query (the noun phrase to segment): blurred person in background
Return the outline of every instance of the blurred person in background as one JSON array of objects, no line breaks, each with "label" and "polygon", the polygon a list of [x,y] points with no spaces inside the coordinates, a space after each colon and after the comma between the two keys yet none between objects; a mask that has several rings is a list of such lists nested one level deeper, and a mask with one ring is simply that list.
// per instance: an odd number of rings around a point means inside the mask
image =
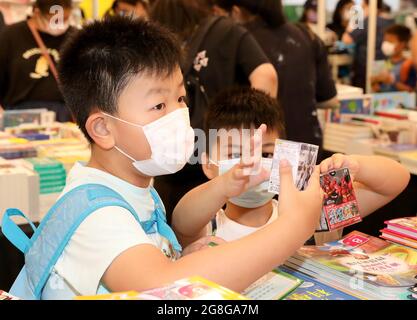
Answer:
[{"label": "blurred person in background", "polygon": [[350,14],[351,14],[350,10],[354,4],[354,0],[340,0],[337,4],[333,13],[332,22],[326,26],[337,35],[337,40],[341,40],[342,37],[345,31],[348,26],[350,19]]},{"label": "blurred person in background", "polygon": [[69,19],[72,9],[72,0],[36,0],[33,6],[33,14],[27,20],[7,26],[0,33],[1,48],[0,53],[0,104],[6,110],[44,108],[55,111],[58,121],[67,121],[71,119],[70,112],[65,106],[63,98],[58,86],[56,67],[60,57],[59,50],[72,29],[69,24]]},{"label": "blurred person in background", "polygon": [[317,107],[337,107],[338,103],[336,97],[337,93],[331,74],[325,44],[309,28],[300,23],[294,24],[287,22],[284,16],[281,0],[224,0],[228,5],[223,7],[235,20],[243,24],[254,36],[272,62],[279,76],[279,83],[278,98],[284,111],[287,138],[291,140],[309,143],[322,146],[322,133],[317,116]]},{"label": "blurred person in background", "polygon": [[111,8],[106,12],[105,16],[117,15],[126,16],[130,16],[136,18],[141,17],[147,19],[149,14],[149,0],[115,0]]},{"label": "blurred person in background", "polygon": [[[348,28],[342,37],[342,41],[347,45],[355,44],[354,54],[354,58],[352,70],[352,85],[366,90],[366,78],[367,56],[368,28],[369,4],[369,0],[363,0],[362,6],[363,12],[365,18],[363,22],[363,28],[360,28],[349,25]],[[375,60],[382,60],[386,57],[381,50],[384,34],[384,30],[388,27],[393,24],[393,21],[384,17],[384,4],[382,0],[377,0],[377,6],[378,10],[377,23]]]}]

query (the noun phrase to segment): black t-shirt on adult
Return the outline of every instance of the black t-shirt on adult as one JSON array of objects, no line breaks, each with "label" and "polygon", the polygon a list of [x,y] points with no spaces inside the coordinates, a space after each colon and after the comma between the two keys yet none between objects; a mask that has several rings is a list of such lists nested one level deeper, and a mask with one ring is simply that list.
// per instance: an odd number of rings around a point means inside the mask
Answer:
[{"label": "black t-shirt on adult", "polygon": [[197,57],[194,57],[194,70],[198,75],[201,83],[204,87],[209,99],[213,98],[220,92],[235,85],[249,85],[249,76],[259,65],[270,62],[253,36],[243,27],[236,24],[230,19],[224,18],[220,18],[207,33],[200,46],[198,52]]},{"label": "black t-shirt on adult", "polygon": [[[0,34],[0,103],[6,108],[15,108],[22,104],[29,102],[63,102],[63,98],[58,88],[57,83],[50,69],[46,59],[42,55],[40,50],[28,26],[26,20],[18,23],[5,27]],[[57,64],[59,60],[59,50],[70,30],[62,35],[55,36],[42,32],[39,33],[46,46],[53,61]]]},{"label": "black t-shirt on adult", "polygon": [[285,114],[287,138],[292,140],[317,144],[321,144],[322,137],[316,114],[316,104],[328,100],[336,96],[336,90],[328,62],[326,49],[322,41],[304,26],[286,23],[276,28],[269,28],[262,20],[255,20],[245,26],[250,30],[277,70],[279,81],[278,97]]}]

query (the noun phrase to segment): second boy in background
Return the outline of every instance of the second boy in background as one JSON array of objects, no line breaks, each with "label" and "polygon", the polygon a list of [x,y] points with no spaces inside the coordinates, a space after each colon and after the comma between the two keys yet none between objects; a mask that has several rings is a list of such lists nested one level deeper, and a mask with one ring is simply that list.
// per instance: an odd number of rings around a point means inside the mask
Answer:
[{"label": "second boy in background", "polygon": [[[273,199],[274,194],[268,193],[267,181],[243,193],[239,196],[228,199],[224,193],[219,196],[218,190],[225,189],[219,176],[227,174],[230,169],[240,162],[242,146],[223,139],[218,138],[208,146],[209,153],[203,155],[203,162],[202,169],[211,182],[190,191],[179,203],[173,212],[173,228],[182,244],[187,245],[202,237],[209,235],[214,235],[227,241],[232,241],[255,232],[278,218],[278,201]],[[265,170],[271,170],[271,160],[274,152],[275,140],[285,138],[285,132],[282,114],[276,100],[257,90],[240,88],[226,92],[217,97],[209,109],[205,122],[206,132],[210,129],[255,129],[266,123],[268,129],[262,140],[262,163]],[[380,157],[372,156],[348,156],[337,154],[319,164],[321,173],[326,173],[331,170],[346,168],[350,171],[362,217],[365,217],[392,200],[405,188],[409,180],[409,173],[395,161]]]},{"label": "second boy in background", "polygon": [[382,70],[377,71],[377,74],[373,76],[371,80],[374,92],[382,92],[405,91],[411,92],[416,90],[416,71],[411,60],[405,57],[405,52],[408,48],[408,44],[411,38],[411,33],[409,29],[402,25],[392,25],[385,30],[384,35],[384,40],[381,47],[382,51],[387,58],[383,63]]}]

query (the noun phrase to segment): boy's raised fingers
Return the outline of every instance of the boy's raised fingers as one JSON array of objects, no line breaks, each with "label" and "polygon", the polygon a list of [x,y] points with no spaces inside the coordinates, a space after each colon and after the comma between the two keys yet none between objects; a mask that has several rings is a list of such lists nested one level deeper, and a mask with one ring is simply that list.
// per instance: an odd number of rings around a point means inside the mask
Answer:
[{"label": "boy's raised fingers", "polygon": [[280,163],[280,195],[281,197],[284,190],[284,194],[285,193],[296,189],[293,178],[292,172],[292,168],[290,164],[287,160],[282,160]]},{"label": "boy's raised fingers", "polygon": [[307,189],[305,191],[314,190],[320,189],[320,166],[316,166],[309,180]]}]

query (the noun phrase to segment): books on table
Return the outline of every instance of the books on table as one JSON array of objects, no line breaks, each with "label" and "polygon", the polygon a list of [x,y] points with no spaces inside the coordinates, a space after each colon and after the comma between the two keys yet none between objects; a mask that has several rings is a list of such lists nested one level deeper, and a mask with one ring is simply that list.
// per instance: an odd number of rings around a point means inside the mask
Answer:
[{"label": "books on table", "polygon": [[417,249],[417,217],[408,217],[406,218],[402,218],[390,220],[385,222],[387,226],[382,231],[381,237],[389,241],[408,246],[412,248]]},{"label": "books on table", "polygon": [[302,284],[302,280],[290,274],[278,269],[268,273],[259,279],[246,289],[242,294],[247,297],[254,300],[279,300],[283,299]]},{"label": "books on table", "polygon": [[330,286],[328,286],[320,282],[316,279],[305,274],[303,274],[293,269],[283,266],[279,268],[279,269],[303,281],[303,283],[288,295],[285,298],[285,300],[360,300],[356,297],[345,293],[344,292]]},{"label": "books on table", "polygon": [[169,285],[141,292],[130,291],[126,292],[92,296],[83,296],[74,298],[77,300],[247,300],[247,298],[242,295],[201,277],[196,276],[177,281]]},{"label": "books on table", "polygon": [[366,299],[400,299],[411,285],[417,284],[417,251],[412,249],[355,231],[338,241],[329,243],[322,246],[305,246],[301,248],[286,262],[286,266],[306,274],[328,285],[339,288],[345,292]]}]

